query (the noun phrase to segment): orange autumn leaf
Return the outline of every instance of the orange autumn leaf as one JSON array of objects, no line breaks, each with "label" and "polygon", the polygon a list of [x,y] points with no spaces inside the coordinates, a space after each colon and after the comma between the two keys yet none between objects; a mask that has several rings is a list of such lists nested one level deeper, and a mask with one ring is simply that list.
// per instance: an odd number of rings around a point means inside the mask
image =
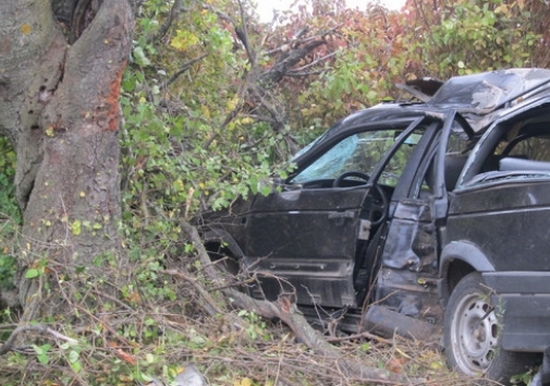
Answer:
[{"label": "orange autumn leaf", "polygon": [[121,349],[116,349],[115,351],[118,357],[123,360],[130,364],[135,365],[137,362],[136,358],[132,355],[125,352]]},{"label": "orange autumn leaf", "polygon": [[403,367],[405,360],[402,358],[399,359],[395,358],[391,358],[386,364],[386,369],[389,371],[396,373],[401,373],[404,371]]}]

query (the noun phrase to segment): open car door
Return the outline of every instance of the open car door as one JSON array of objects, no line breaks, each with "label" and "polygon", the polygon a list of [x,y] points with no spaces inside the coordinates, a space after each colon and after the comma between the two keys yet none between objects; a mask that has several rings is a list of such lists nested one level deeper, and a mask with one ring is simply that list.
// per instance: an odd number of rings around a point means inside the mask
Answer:
[{"label": "open car door", "polygon": [[[346,131],[343,135],[334,138],[320,149],[313,148],[310,156],[301,157],[296,172],[286,180],[280,191],[275,191],[269,195],[257,197],[245,223],[246,234],[244,266],[258,274],[260,285],[254,288],[254,296],[272,300],[282,293],[290,293],[294,295],[298,304],[328,307],[358,307],[358,300],[355,279],[357,258],[363,254],[376,233],[385,223],[389,210],[389,200],[417,144],[423,141],[423,136],[433,124],[427,117],[420,117],[367,125]],[[370,176],[374,171],[385,169],[383,179],[379,174],[374,182]],[[395,165],[391,168],[379,166],[380,162]],[[405,154],[397,149],[406,149]]]},{"label": "open car door", "polygon": [[[397,186],[391,201],[392,215],[380,258],[380,265],[373,302],[398,313],[435,324],[441,324],[443,316],[437,290],[440,246],[438,240],[442,238],[445,230],[448,207],[448,192],[452,191],[468,157],[466,150],[468,146],[465,133],[468,127],[463,121],[457,118],[454,112],[450,112],[427,146],[414,154],[407,166],[403,177]],[[387,321],[388,330],[387,335],[392,335],[396,327]]]}]

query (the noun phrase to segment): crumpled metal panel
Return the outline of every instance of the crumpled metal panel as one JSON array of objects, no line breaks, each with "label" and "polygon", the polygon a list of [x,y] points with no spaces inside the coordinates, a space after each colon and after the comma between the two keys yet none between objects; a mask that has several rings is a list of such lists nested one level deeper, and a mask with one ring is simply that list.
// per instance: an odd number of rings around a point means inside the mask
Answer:
[{"label": "crumpled metal panel", "polygon": [[428,221],[430,217],[430,211],[428,206],[419,206],[414,204],[401,203],[397,208],[391,227],[400,231],[389,232],[382,258],[382,264],[387,267],[397,269],[406,269],[417,272],[423,271],[436,272],[434,264],[437,258],[435,247],[437,244],[434,225]]},{"label": "crumpled metal panel", "polygon": [[428,273],[414,272],[407,270],[400,270],[382,267],[378,275],[376,294],[376,303],[388,308],[401,314],[423,320],[433,324],[441,324],[443,320],[443,311],[440,306],[439,299],[437,292],[437,281],[435,275]]},{"label": "crumpled metal panel", "polygon": [[526,100],[529,95],[541,93],[550,94],[550,70],[534,68],[535,69],[513,69],[501,70],[477,74],[454,77],[445,82],[427,103],[428,106],[454,108],[463,114],[475,131],[479,131],[492,121],[499,110],[507,104],[511,106]]}]

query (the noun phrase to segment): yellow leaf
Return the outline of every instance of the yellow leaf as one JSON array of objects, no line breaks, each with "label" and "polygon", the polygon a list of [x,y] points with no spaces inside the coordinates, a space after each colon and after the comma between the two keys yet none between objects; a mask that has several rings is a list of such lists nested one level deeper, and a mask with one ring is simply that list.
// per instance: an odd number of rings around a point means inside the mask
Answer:
[{"label": "yellow leaf", "polygon": [[173,184],[174,188],[177,192],[182,192],[184,190],[184,186],[182,181],[181,179],[177,179]]},{"label": "yellow leaf", "polygon": [[207,118],[210,118],[210,115],[208,107],[204,105],[201,105],[201,111],[203,115]]},{"label": "yellow leaf", "polygon": [[228,110],[234,110],[236,107],[239,101],[239,98],[234,98],[230,100],[229,100],[226,105]]},{"label": "yellow leaf", "polygon": [[506,4],[501,4],[501,5],[495,8],[494,13],[497,14],[501,13],[506,15],[507,13],[508,15],[508,8]]},{"label": "yellow leaf", "polygon": [[21,32],[25,35],[29,35],[32,31],[32,27],[28,24],[23,24],[20,28]]},{"label": "yellow leaf", "polygon": [[233,385],[236,386],[252,386],[252,380],[246,377],[239,381],[235,381]]},{"label": "yellow leaf", "polygon": [[177,50],[184,51],[193,46],[199,43],[199,40],[196,35],[182,30],[177,30],[176,35],[170,42],[170,46],[177,49]]},{"label": "yellow leaf", "polygon": [[79,220],[75,220],[71,225],[71,227],[73,235],[77,236],[80,235],[81,231],[81,221]]}]

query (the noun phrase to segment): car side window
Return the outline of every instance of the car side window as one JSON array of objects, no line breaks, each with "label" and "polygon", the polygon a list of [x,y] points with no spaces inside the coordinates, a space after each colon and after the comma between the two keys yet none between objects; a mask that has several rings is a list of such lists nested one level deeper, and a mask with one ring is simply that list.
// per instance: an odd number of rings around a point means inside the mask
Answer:
[{"label": "car side window", "polygon": [[359,172],[370,175],[381,158],[393,145],[402,130],[394,129],[387,129],[385,130],[374,130],[357,133],[347,137],[337,143],[290,181],[292,183],[302,184],[318,180],[328,180],[335,179],[344,172],[353,171]]},{"label": "car side window", "polygon": [[349,163],[352,156],[356,151],[359,135],[355,134],[344,139],[331,148],[289,182],[294,183],[305,183],[317,180],[333,179],[340,175],[346,164]]},{"label": "car side window", "polygon": [[531,137],[519,138],[518,142],[511,142],[509,146],[504,150],[503,155],[510,157],[521,158],[539,161],[550,161],[550,138],[546,137],[538,137],[535,136]]},{"label": "car side window", "polygon": [[406,138],[386,164],[380,177],[378,183],[386,186],[395,187],[398,183],[409,162],[412,154],[416,146],[420,141],[425,131],[425,127],[419,127]]},{"label": "car side window", "polygon": [[543,106],[536,111],[530,111],[520,116],[515,117],[509,121],[500,122],[489,130],[485,136],[479,141],[475,151],[477,156],[466,173],[463,185],[466,187],[470,186],[503,181],[508,182],[527,177],[548,178],[550,174],[550,116],[547,106]]},{"label": "car side window", "polygon": [[[470,153],[471,145],[461,126],[456,120],[447,139],[446,149],[443,164],[443,185],[447,192],[453,191],[465,165]],[[419,187],[412,195],[416,198],[424,198],[437,193],[435,186],[437,178],[436,164],[437,162],[437,153],[434,151],[427,163],[427,167],[425,171]]]},{"label": "car side window", "polygon": [[396,143],[399,138],[402,142],[385,166],[378,182],[384,185],[394,187],[397,183],[406,166],[415,146],[420,140],[425,130],[422,126],[411,132],[405,140],[399,136],[406,128],[393,128],[360,132],[347,137],[337,143],[311,164],[295,176],[289,183],[306,184],[314,181],[333,180],[346,172],[359,172],[367,176],[371,175],[380,161]]}]

